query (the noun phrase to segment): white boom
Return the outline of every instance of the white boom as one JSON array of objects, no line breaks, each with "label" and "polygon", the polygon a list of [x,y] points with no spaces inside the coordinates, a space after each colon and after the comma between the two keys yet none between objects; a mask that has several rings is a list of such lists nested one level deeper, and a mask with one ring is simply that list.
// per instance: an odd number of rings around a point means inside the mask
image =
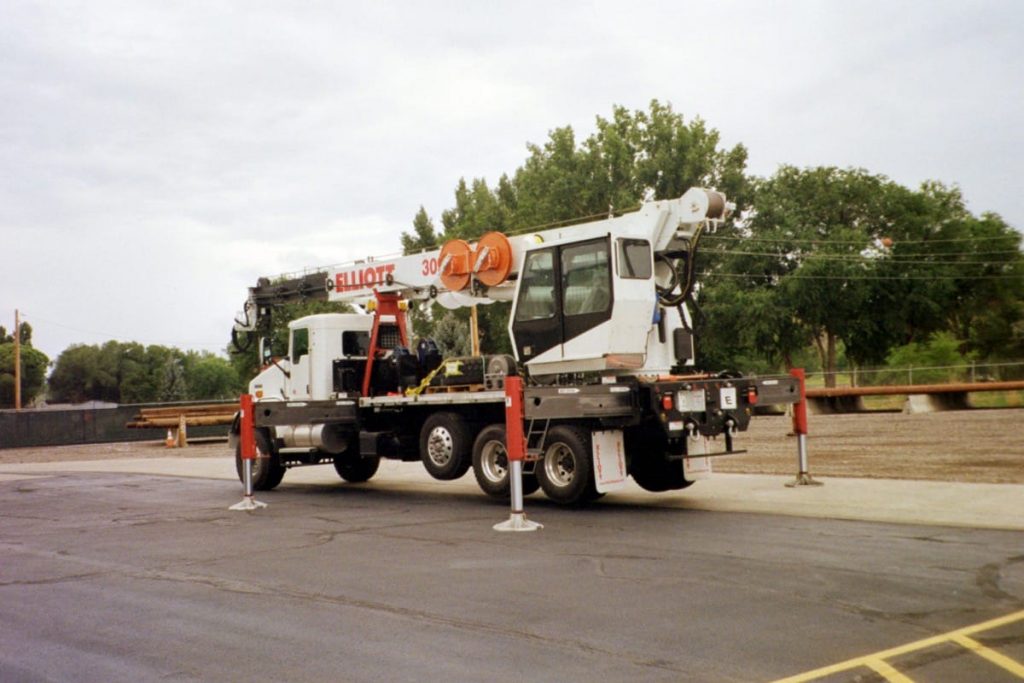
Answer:
[{"label": "white boom", "polygon": [[[537,374],[589,371],[663,372],[678,360],[679,349],[671,349],[664,330],[688,327],[683,303],[691,277],[689,256],[699,234],[724,219],[729,208],[722,194],[694,187],[677,199],[644,202],[638,210],[615,217],[510,237],[492,231],[473,243],[453,239],[438,249],[410,255],[362,261],[325,269],[282,285],[265,282],[251,290],[243,315],[236,319],[235,330],[254,331],[266,302],[312,298],[364,305],[381,293],[416,300],[434,300],[450,308],[502,300],[515,302],[509,326],[517,357]],[[544,327],[545,316],[555,316],[558,332],[530,329]],[[572,245],[602,242],[607,246],[579,252]],[[648,343],[653,326],[661,325],[657,344]],[[604,289],[605,303],[592,299]],[[524,276],[523,269],[527,263],[532,270]],[[603,316],[594,317],[602,304]]]}]

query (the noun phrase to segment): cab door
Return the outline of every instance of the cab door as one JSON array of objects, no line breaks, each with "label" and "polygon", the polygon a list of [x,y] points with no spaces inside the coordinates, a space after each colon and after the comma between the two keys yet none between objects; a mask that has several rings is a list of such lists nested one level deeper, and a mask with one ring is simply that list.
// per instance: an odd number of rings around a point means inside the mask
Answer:
[{"label": "cab door", "polygon": [[549,247],[528,252],[524,261],[510,322],[510,329],[517,357],[523,363],[562,345],[561,288],[557,286],[559,275],[557,271],[557,248]]},{"label": "cab door", "polygon": [[[540,358],[539,363],[563,359],[563,345],[610,320],[614,299],[609,254],[609,238],[602,237],[532,250],[526,254],[511,319],[510,326],[518,360],[525,362]],[[600,355],[602,348],[593,350],[592,354]]]},{"label": "cab door", "polygon": [[288,397],[292,399],[310,399],[310,330],[304,326],[290,329],[289,355],[291,363]]}]

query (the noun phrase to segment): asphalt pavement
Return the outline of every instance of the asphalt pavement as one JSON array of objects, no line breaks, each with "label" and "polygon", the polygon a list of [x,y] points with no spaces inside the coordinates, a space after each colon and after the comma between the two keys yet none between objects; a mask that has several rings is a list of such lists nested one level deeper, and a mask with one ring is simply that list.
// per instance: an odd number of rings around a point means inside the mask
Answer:
[{"label": "asphalt pavement", "polygon": [[[861,657],[824,680],[871,680],[875,653],[920,640],[925,646],[891,655],[884,661],[913,680],[987,681],[1019,680],[1004,661],[1024,662],[1024,487],[827,479],[824,487],[786,489],[783,478],[718,475],[678,493],[655,495],[631,487],[586,508],[567,511],[536,495],[527,498],[527,515],[545,525],[539,532],[503,535],[490,527],[508,517],[507,507],[482,497],[469,475],[458,482],[433,482],[416,464],[384,463],[377,478],[365,485],[344,485],[329,466],[292,471],[279,489],[257,495],[269,507],[250,513],[227,510],[241,495],[231,459],[174,456],[168,458],[3,466],[0,476],[0,681],[242,681],[246,680],[421,681],[771,681]],[[973,633],[991,659],[955,643],[959,629],[1001,618],[1000,625]]]}]

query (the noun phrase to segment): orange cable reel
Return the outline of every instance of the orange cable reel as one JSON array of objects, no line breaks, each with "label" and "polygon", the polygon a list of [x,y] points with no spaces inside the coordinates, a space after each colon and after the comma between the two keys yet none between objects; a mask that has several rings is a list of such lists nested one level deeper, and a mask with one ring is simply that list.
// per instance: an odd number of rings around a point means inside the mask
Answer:
[{"label": "orange cable reel", "polygon": [[473,268],[478,281],[489,288],[502,284],[508,277],[512,268],[512,246],[507,236],[499,232],[489,232],[482,236],[476,245]]},{"label": "orange cable reel", "polygon": [[439,256],[439,262],[441,266],[440,279],[443,285],[450,291],[461,291],[468,286],[472,275],[471,270],[473,263],[473,250],[469,243],[460,239],[451,239],[442,246]]}]

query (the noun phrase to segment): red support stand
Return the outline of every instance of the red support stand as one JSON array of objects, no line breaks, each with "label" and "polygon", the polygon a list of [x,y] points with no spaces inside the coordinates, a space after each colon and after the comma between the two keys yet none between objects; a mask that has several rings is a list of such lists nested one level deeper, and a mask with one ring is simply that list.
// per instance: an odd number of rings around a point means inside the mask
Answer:
[{"label": "red support stand", "polygon": [[798,381],[800,399],[793,407],[793,431],[797,437],[798,443],[798,474],[793,481],[786,483],[786,487],[807,486],[819,486],[824,484],[812,478],[809,473],[807,450],[808,421],[805,372],[803,368],[795,368],[790,370],[790,374]]},{"label": "red support stand", "polygon": [[506,452],[509,463],[509,472],[511,500],[511,515],[507,521],[494,525],[496,531],[531,531],[543,528],[541,524],[527,520],[523,509],[522,468],[526,453],[526,441],[523,426],[524,422],[523,399],[523,383],[521,378],[517,376],[505,377]]},{"label": "red support stand", "polygon": [[267,507],[265,503],[255,500],[253,494],[253,465],[259,453],[255,443],[254,424],[254,409],[252,396],[244,393],[240,398],[240,440],[239,444],[241,457],[243,461],[243,482],[244,492],[242,501],[229,507],[230,510],[238,510],[247,511]]},{"label": "red support stand", "polygon": [[373,365],[379,355],[387,351],[379,349],[379,335],[381,323],[383,316],[394,316],[399,333],[400,343],[408,348],[409,342],[407,331],[405,314],[399,304],[401,298],[398,294],[390,293],[381,293],[374,290],[376,305],[367,360],[362,385],[362,396],[369,397]]}]

